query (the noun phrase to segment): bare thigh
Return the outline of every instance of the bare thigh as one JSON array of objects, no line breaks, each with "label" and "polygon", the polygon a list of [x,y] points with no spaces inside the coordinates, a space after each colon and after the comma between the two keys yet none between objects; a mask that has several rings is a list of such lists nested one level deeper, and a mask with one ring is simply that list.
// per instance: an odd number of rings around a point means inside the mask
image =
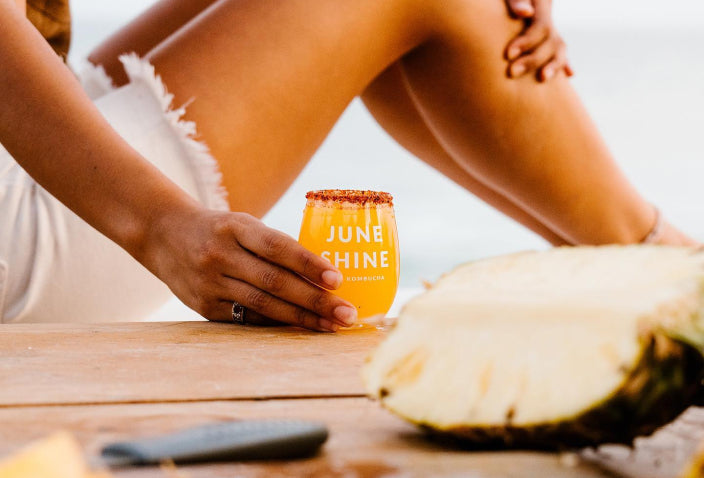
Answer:
[{"label": "bare thigh", "polygon": [[400,59],[410,95],[437,142],[479,181],[507,198],[570,243],[637,242],[646,235],[654,220],[653,208],[633,189],[616,165],[565,77],[540,85],[528,79],[508,80],[501,52],[507,40],[521,28],[521,23],[508,19],[503,2],[472,0],[448,0],[443,2],[354,0],[331,2],[319,0],[220,0],[147,54],[179,102],[193,100],[186,115],[194,121],[221,166],[232,209],[263,215],[295,179],[350,101],[365,90],[382,71]]},{"label": "bare thigh", "polygon": [[387,66],[423,40],[423,31],[419,13],[409,8],[406,1],[351,1],[327,2],[315,0],[244,0],[240,1],[220,1],[151,51],[148,56],[178,102],[193,100],[187,111],[187,118],[196,122],[200,134],[219,163],[230,198],[230,208],[261,216],[279,199],[315,152],[348,104]]}]

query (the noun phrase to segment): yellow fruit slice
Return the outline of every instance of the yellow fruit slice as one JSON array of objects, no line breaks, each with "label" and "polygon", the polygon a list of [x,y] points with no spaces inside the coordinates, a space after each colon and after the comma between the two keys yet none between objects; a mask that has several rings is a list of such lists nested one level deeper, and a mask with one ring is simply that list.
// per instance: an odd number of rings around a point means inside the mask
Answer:
[{"label": "yellow fruit slice", "polygon": [[84,460],[81,448],[77,441],[68,432],[58,432],[46,438],[31,444],[10,457],[0,461],[0,478],[110,478],[108,473],[90,473]]}]

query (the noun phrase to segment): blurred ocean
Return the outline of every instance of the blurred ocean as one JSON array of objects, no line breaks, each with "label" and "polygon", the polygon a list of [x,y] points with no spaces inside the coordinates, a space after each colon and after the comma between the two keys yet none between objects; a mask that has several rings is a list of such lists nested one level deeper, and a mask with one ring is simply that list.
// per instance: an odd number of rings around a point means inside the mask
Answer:
[{"label": "blurred ocean", "polygon": [[[623,0],[617,7],[605,0],[590,2],[555,2],[557,23],[568,44],[570,60],[576,72],[573,82],[623,169],[644,195],[660,207],[668,219],[695,237],[704,241],[704,157],[702,141],[704,134],[704,1],[680,0],[669,2]],[[376,124],[358,100],[353,102],[301,176],[264,220],[267,224],[297,237],[306,190],[337,187],[386,190],[394,195],[402,258],[400,303],[416,290],[422,279],[431,280],[458,263],[476,258],[527,249],[547,248],[545,241],[490,208],[397,146]],[[104,8],[88,0],[73,0],[74,40],[71,61],[76,63],[99,41],[150,3],[137,0],[114,2]],[[174,301],[156,316],[166,318],[190,315]]]}]

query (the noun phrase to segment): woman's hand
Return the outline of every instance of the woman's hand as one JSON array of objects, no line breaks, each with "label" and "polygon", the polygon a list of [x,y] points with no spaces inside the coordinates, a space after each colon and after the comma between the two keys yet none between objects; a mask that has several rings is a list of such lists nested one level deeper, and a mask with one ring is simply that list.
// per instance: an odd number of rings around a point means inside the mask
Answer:
[{"label": "woman's hand", "polygon": [[186,304],[209,320],[231,322],[232,305],[235,301],[247,308],[246,315],[247,322],[260,323],[270,318],[284,323],[319,331],[336,331],[339,326],[352,325],[356,319],[356,309],[349,303],[325,290],[339,288],[343,276],[327,261],[305,249],[289,236],[266,226],[256,218],[244,213],[220,212],[199,209],[165,217],[153,228],[146,242],[145,255],[141,260]]},{"label": "woman's hand", "polygon": [[505,54],[509,64],[508,73],[511,78],[517,78],[530,73],[534,73],[538,81],[544,82],[550,79],[563,70],[568,77],[573,76],[573,71],[567,59],[565,43],[554,27],[551,16],[551,8],[552,0],[506,0],[511,14],[525,21],[526,28],[508,44]]}]

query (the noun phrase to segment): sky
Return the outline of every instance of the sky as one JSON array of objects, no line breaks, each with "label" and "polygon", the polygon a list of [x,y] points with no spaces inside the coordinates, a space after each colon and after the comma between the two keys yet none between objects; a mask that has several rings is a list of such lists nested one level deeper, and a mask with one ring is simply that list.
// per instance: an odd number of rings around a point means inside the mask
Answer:
[{"label": "sky", "polygon": [[[565,28],[580,27],[628,27],[665,28],[678,27],[689,28],[704,27],[704,1],[698,0],[553,0],[553,8],[557,24]],[[72,9],[76,20],[103,18],[107,16],[129,17],[145,8],[153,2],[146,0],[122,0],[115,2],[88,0],[72,0]]]},{"label": "sky", "polygon": [[687,27],[691,28],[704,27],[704,2],[700,0],[584,0],[553,0],[554,17],[558,26],[571,27],[631,27],[658,28]]}]

